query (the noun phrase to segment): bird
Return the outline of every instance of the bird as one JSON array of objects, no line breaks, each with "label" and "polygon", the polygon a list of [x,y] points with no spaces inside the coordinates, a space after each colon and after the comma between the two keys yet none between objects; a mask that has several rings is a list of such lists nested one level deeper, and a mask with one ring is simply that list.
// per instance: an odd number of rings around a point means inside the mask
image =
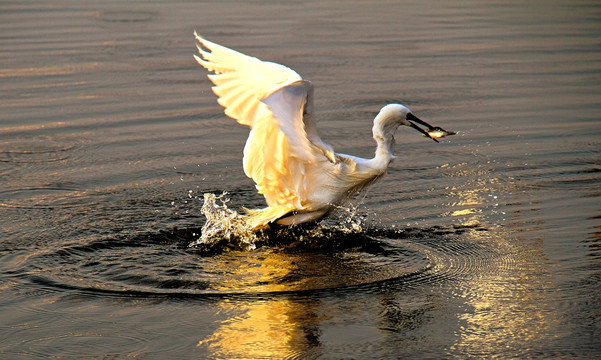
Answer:
[{"label": "bird", "polygon": [[316,117],[314,110],[314,89],[311,82],[302,78],[297,72],[283,65],[249,56],[205,39],[194,31],[198,53],[193,55],[196,61],[209,72],[208,77],[213,84],[212,90],[218,98],[218,103],[225,108],[225,114],[243,125],[250,127],[250,132],[243,151],[243,167],[245,174],[255,182],[258,193],[264,196],[267,207],[260,209],[246,209],[246,225],[255,230],[268,227],[274,223],[283,226],[289,226],[316,221],[326,216],[351,197],[380,179],[386,172],[389,165],[394,159],[395,132],[400,125],[411,127],[432,140],[455,133],[430,125],[413,114],[407,106],[395,103],[385,105],[374,118],[372,131],[376,146],[374,158],[368,159],[334,152],[333,148],[319,137],[315,123]]}]

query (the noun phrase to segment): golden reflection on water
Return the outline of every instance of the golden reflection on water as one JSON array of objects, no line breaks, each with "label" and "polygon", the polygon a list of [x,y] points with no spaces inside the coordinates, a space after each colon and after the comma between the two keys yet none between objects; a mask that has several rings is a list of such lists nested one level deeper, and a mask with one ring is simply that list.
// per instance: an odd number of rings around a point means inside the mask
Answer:
[{"label": "golden reflection on water", "polygon": [[[506,253],[497,264],[492,264],[490,271],[484,267],[481,274],[467,282],[459,295],[466,299],[467,310],[458,316],[461,325],[458,334],[458,340],[451,348],[462,354],[470,354],[474,356],[485,356],[503,347],[519,356],[521,351],[527,352],[529,344],[538,343],[548,338],[550,330],[556,331],[559,321],[556,310],[550,308],[554,286],[548,270],[548,262],[543,249],[543,239],[539,237],[532,241],[533,235],[525,233],[538,229],[529,228],[523,219],[524,213],[515,210],[512,221],[507,221],[507,227],[496,234],[485,232],[473,234],[482,237],[481,241],[493,244]],[[526,218],[537,215],[528,214]]]},{"label": "golden reflection on water", "polygon": [[[498,179],[492,178],[487,178],[488,172],[480,168],[471,166],[467,162],[451,165],[446,164],[440,167],[444,172],[447,177],[458,179],[457,185],[447,187],[445,190],[447,194],[453,201],[445,205],[451,210],[442,215],[452,217],[461,217],[463,225],[477,224],[484,218],[483,209],[488,199],[488,197],[493,191],[494,184],[498,183]],[[461,179],[476,179],[469,182],[465,182]]]},{"label": "golden reflection on water", "polygon": [[198,342],[197,347],[206,348],[213,357],[222,358],[246,358],[250,359],[271,358],[281,358],[305,352],[309,348],[315,346],[318,338],[317,317],[315,312],[317,304],[313,302],[305,302],[293,301],[283,298],[274,300],[239,302],[231,302],[225,301],[220,304],[223,311],[238,311],[240,315],[227,319],[208,337]]},{"label": "golden reflection on water", "polygon": [[[199,341],[197,346],[206,349],[215,358],[246,358],[250,359],[269,358],[278,358],[302,353],[313,346],[312,342],[318,339],[317,326],[311,326],[318,321],[316,313],[317,302],[312,300],[291,300],[284,295],[280,296],[265,295],[270,300],[225,300],[220,303],[221,312],[237,314],[220,323],[215,331],[209,336]],[[299,256],[269,253],[256,257],[246,253],[248,261],[238,261],[236,268],[230,271],[213,289],[223,291],[250,290],[263,293],[279,292],[286,290],[297,290],[309,286],[301,281],[290,280],[286,277],[293,273],[304,260]],[[231,269],[231,264],[224,263],[222,268]]]},{"label": "golden reflection on water", "polygon": [[[223,293],[262,293],[303,290],[317,286],[309,282],[310,276],[293,276],[299,272],[299,268],[312,274],[314,266],[304,255],[280,253],[276,250],[268,251],[257,253],[243,251],[236,254],[229,253],[218,258],[212,267],[216,269],[220,269],[217,275],[218,280],[211,284],[210,289]],[[320,254],[314,254],[314,258],[319,258]]]},{"label": "golden reflection on water", "polygon": [[296,267],[293,257],[271,252],[269,252],[259,255],[251,253],[247,255],[243,253],[237,259],[234,267],[230,258],[225,258],[222,264],[218,262],[216,266],[224,270],[220,275],[219,281],[212,284],[211,289],[228,292],[244,291],[247,292],[274,292],[297,289],[302,285],[292,281],[286,281],[286,276],[290,274]]}]

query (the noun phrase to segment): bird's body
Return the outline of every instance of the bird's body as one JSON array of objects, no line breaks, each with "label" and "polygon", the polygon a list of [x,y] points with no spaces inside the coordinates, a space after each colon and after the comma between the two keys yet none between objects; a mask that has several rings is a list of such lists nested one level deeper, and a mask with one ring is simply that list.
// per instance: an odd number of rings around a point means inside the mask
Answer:
[{"label": "bird's body", "polygon": [[251,128],[244,150],[243,164],[246,175],[254,180],[258,191],[265,197],[268,207],[257,210],[248,210],[248,225],[253,228],[260,228],[274,221],[285,226],[316,220],[326,215],[336,206],[374,182],[384,175],[389,164],[393,159],[394,133],[400,124],[410,126],[431,137],[427,132],[414,124],[415,121],[431,130],[435,128],[412,115],[408,108],[399,104],[391,104],[384,106],[374,120],[373,133],[377,146],[374,158],[366,159],[335,153],[332,148],[321,140],[314,125],[313,98],[313,86],[294,71],[282,65],[259,60],[206,40],[195,34],[200,55],[195,57],[199,64],[211,72],[209,78],[214,84],[213,90],[228,116]]}]

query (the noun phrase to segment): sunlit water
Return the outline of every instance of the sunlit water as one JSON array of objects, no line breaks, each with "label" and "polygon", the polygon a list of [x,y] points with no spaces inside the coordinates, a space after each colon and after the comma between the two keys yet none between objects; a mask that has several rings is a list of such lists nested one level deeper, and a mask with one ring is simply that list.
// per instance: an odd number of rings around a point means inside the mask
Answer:
[{"label": "sunlit water", "polygon": [[[0,358],[94,357],[189,358],[397,358],[409,357],[592,358],[601,355],[601,7],[595,1],[545,2],[378,2],[326,1],[306,3],[186,2],[16,2],[0,4],[0,230]],[[319,133],[337,151],[367,157],[372,155],[371,121],[381,105],[401,101],[426,121],[459,133],[436,144],[402,128],[397,135],[397,159],[386,177],[323,222],[291,229],[275,227],[260,234],[231,233],[241,207],[264,207],[264,202],[242,170],[241,155],[248,130],[223,115],[204,72],[193,60],[193,29],[210,39],[263,59],[284,63],[315,83]]]}]

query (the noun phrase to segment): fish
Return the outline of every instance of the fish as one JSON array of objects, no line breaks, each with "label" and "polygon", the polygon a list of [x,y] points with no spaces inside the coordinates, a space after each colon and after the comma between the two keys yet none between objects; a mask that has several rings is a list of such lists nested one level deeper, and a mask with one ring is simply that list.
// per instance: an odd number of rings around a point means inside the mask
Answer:
[{"label": "fish", "polygon": [[440,127],[432,127],[431,129],[427,130],[426,131],[429,136],[433,139],[437,139],[456,134],[456,132],[450,131],[445,130]]}]

